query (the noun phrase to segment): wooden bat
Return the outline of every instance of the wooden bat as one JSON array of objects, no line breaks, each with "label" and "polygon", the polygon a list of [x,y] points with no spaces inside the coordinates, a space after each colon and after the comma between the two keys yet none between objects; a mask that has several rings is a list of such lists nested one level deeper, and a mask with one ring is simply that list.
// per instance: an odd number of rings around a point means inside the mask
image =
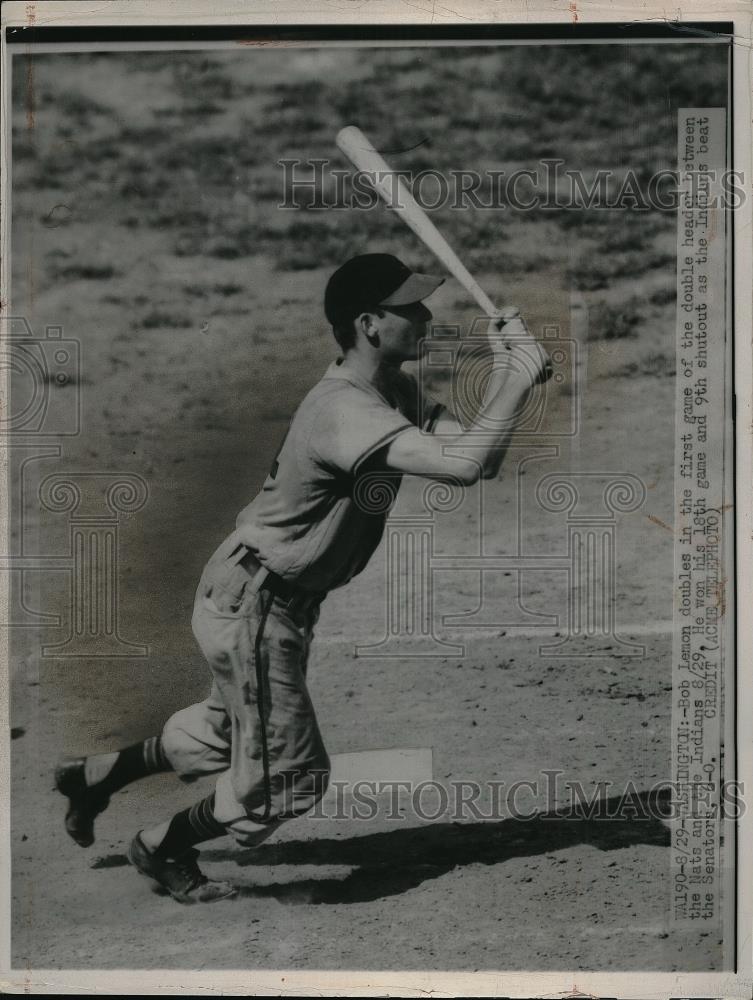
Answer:
[{"label": "wooden bat", "polygon": [[[469,272],[445,239],[413,197],[404,181],[395,174],[358,127],[351,125],[340,130],[336,137],[336,144],[354,165],[361,171],[367,174],[375,190],[439,259],[471,295],[490,318],[499,316],[500,312]],[[511,307],[501,312],[507,318],[513,318],[519,311]]]}]

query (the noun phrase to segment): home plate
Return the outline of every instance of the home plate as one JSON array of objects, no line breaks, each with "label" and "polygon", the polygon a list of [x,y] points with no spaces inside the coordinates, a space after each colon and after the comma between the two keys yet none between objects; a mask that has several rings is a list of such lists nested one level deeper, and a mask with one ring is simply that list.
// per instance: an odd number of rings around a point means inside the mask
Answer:
[{"label": "home plate", "polygon": [[[416,789],[433,782],[432,748],[399,747],[335,754],[331,755],[331,775],[326,793],[302,819],[306,821],[341,820],[348,818],[362,820],[374,820],[381,816],[394,819],[402,819],[402,806],[406,797],[412,797]],[[324,835],[320,828],[318,836]]]},{"label": "home plate", "polygon": [[433,779],[432,748],[408,747],[406,748],[387,748],[331,755],[331,777],[329,791],[325,794],[324,801],[335,794],[336,787],[351,787],[360,782],[409,782],[414,785]]}]

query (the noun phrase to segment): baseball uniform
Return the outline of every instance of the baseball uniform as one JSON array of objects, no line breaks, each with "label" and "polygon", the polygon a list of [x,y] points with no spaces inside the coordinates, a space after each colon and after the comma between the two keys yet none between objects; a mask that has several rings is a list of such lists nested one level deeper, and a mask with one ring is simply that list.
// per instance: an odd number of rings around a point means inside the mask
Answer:
[{"label": "baseball uniform", "polygon": [[399,371],[400,362],[417,358],[430,313],[421,303],[444,279],[414,272],[391,254],[367,254],[350,259],[330,277],[325,293],[325,313],[345,357],[332,365],[299,407],[259,496],[238,515],[235,529],[206,563],[195,596],[192,629],[210,667],[212,682],[208,699],[171,715],[161,735],[115,751],[61,761],[55,772],[56,787],[67,798],[66,831],[82,848],[94,843],[94,819],[107,808],[111,794],[158,771],[173,770],[186,781],[210,773],[218,774],[214,793],[135,835],[127,851],[130,864],[181,903],[211,902],[236,896],[236,885],[208,877],[199,869],[196,845],[230,832],[243,845],[256,846],[282,822],[309,810],[327,790],[329,761],[306,684],[308,654],[322,599],[362,570],[380,541],[389,507],[402,477],[386,468],[386,449],[395,438],[414,426],[431,432],[442,407],[421,402],[415,379]]},{"label": "baseball uniform", "polygon": [[384,474],[393,492],[402,477],[383,468],[383,449],[404,430],[416,426],[430,433],[442,409],[432,401],[421,402],[416,379],[395,368],[379,389],[339,361],[334,362],[301,403],[260,493],[238,516],[235,529],[206,564],[196,595],[192,628],[212,671],[212,688],[207,700],[175,713],[168,721],[161,738],[165,753],[178,774],[185,779],[218,771],[214,813],[242,843],[255,843],[277,824],[309,810],[326,790],[330,765],[306,684],[307,657],[321,601],[329,591],[345,584],[364,568],[381,539],[388,510],[358,493],[364,477]]}]

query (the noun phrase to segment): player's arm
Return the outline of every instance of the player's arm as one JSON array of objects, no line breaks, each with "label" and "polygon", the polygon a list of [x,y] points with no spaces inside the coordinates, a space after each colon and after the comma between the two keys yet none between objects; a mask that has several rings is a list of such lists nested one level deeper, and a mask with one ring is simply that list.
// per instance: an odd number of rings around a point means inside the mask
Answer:
[{"label": "player's arm", "polygon": [[[432,435],[424,435],[417,429],[405,430],[390,443],[385,456],[387,466],[397,471],[429,478],[455,477],[467,486],[482,478],[496,477],[507,451],[516,422],[532,386],[545,375],[548,358],[545,351],[528,332],[522,320],[517,318],[505,323],[501,320],[492,320],[489,329],[492,349],[495,354],[510,351],[517,352],[516,365],[494,366],[487,385],[483,402],[472,424],[465,431],[450,414],[443,415]],[[490,428],[496,428],[496,436],[490,436]],[[500,329],[505,336],[499,337]]]}]

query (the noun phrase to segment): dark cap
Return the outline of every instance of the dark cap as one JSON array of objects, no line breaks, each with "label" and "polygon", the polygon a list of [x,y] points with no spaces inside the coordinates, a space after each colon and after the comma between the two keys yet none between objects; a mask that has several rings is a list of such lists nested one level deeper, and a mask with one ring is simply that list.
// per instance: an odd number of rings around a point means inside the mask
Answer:
[{"label": "dark cap", "polygon": [[445,278],[414,272],[393,255],[376,253],[361,255],[351,258],[332,275],[326,287],[324,306],[326,317],[333,326],[353,319],[361,313],[377,306],[406,305],[421,301],[437,289]]}]

